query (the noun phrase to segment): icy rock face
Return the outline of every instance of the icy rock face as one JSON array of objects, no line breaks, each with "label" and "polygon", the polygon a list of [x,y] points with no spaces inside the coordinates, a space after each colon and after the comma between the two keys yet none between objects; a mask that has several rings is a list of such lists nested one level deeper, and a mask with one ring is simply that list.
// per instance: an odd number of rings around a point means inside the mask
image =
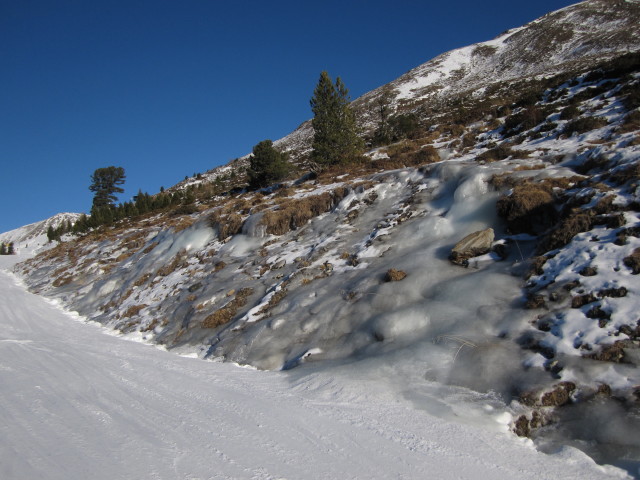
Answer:
[{"label": "icy rock face", "polygon": [[491,227],[486,229],[469,234],[455,245],[452,250],[449,259],[452,263],[462,266],[468,266],[468,260],[471,258],[486,254],[490,251],[495,237],[494,231]]}]

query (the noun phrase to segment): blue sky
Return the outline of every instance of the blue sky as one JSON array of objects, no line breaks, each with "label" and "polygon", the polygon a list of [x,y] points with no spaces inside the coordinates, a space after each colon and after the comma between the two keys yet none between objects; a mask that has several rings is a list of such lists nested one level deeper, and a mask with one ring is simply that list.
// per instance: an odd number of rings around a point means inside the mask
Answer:
[{"label": "blue sky", "polygon": [[325,0],[321,2],[249,0],[222,1],[204,0],[0,0],[0,233],[63,212],[87,212],[91,207],[90,174],[97,168],[113,165],[125,167],[127,179],[121,200],[127,200],[140,189],[150,193],[246,154],[261,140],[282,138],[311,116],[309,101],[321,70],[327,70],[332,77],[341,76],[354,99],[446,51],[492,38],[503,32],[575,1],[512,2],[507,0],[440,2],[414,1]]}]

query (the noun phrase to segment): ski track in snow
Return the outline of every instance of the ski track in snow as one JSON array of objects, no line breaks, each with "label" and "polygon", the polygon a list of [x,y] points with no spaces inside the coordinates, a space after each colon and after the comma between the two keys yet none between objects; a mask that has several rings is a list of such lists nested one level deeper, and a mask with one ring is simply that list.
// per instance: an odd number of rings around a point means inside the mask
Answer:
[{"label": "ski track in snow", "polygon": [[625,478],[625,473],[612,467],[601,467],[576,449],[566,448],[551,456],[537,452],[529,443],[509,434],[448,422],[412,407],[408,401],[390,396],[342,373],[326,370],[303,378],[280,372],[257,371],[234,365],[181,357],[156,348],[105,334],[105,330],[65,313],[41,297],[26,292],[13,275],[0,270],[0,479],[201,479],[236,478],[240,479],[425,478],[454,479]]}]

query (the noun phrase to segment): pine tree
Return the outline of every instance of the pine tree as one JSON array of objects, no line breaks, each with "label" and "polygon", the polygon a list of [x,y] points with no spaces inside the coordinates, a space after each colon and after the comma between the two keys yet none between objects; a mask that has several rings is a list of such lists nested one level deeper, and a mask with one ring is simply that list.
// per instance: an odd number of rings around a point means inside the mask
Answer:
[{"label": "pine tree", "polygon": [[47,237],[49,242],[53,241],[58,239],[56,229],[55,231],[54,227],[51,225],[50,224],[47,230]]},{"label": "pine tree", "polygon": [[386,145],[392,142],[392,128],[390,122],[390,105],[392,97],[392,92],[390,87],[386,86],[376,101],[377,107],[376,109],[378,114],[378,125],[373,138],[374,145]]},{"label": "pine tree", "polygon": [[253,147],[253,152],[250,158],[250,166],[248,172],[249,184],[250,188],[263,188],[278,182],[286,177],[289,170],[286,154],[280,152],[274,148],[271,140],[264,140]]},{"label": "pine tree", "polygon": [[117,199],[114,193],[122,193],[125,191],[118,186],[124,184],[126,178],[124,169],[121,167],[109,166],[111,167],[97,168],[91,176],[92,183],[89,188],[90,191],[95,192],[92,209],[112,206]]},{"label": "pine tree", "polygon": [[358,135],[355,115],[350,106],[348,91],[339,76],[334,85],[327,72],[323,70],[310,102],[314,117],[312,121],[314,132],[312,159],[322,165],[344,164],[355,160],[361,154],[364,147],[363,141]]}]

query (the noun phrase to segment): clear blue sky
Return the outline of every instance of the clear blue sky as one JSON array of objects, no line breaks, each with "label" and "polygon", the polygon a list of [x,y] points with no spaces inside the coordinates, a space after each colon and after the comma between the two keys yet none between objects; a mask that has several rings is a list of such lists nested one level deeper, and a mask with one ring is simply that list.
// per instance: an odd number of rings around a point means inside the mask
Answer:
[{"label": "clear blue sky", "polygon": [[140,189],[153,194],[195,173],[202,172],[250,152],[260,140],[282,138],[311,116],[309,101],[321,70],[327,70],[332,77],[341,76],[354,99],[446,51],[490,38],[576,1],[550,0],[519,2],[508,0],[437,2],[410,0],[327,0],[315,2],[270,0],[0,0],[0,233],[63,212],[87,212],[91,207],[90,174],[97,168],[113,165],[125,167],[127,179],[121,200],[128,200]]}]

